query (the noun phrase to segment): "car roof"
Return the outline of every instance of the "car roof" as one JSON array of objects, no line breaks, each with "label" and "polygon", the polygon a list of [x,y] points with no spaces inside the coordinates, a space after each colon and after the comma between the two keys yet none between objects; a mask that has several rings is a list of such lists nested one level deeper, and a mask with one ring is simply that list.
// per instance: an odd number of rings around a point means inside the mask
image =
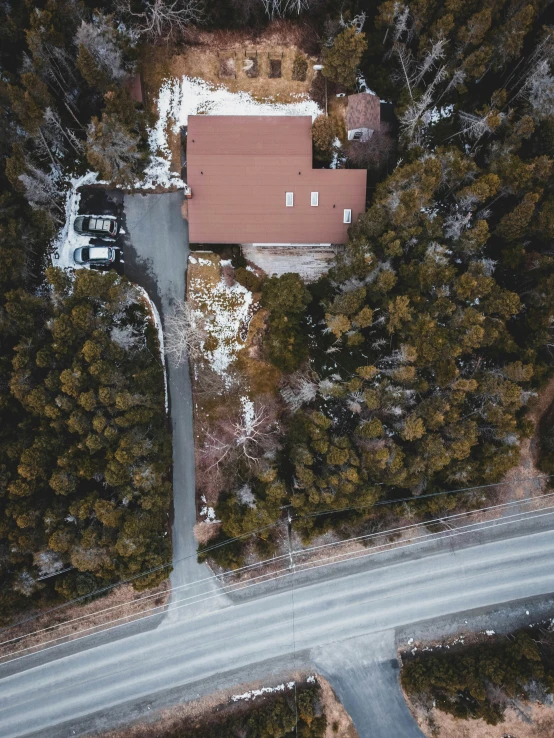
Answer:
[{"label": "car roof", "polygon": [[110,226],[113,221],[113,219],[101,217],[90,217],[89,222],[88,228],[96,230],[103,230],[108,231],[110,230]]},{"label": "car roof", "polygon": [[107,247],[93,246],[89,247],[89,259],[109,259],[109,253],[110,249]]}]

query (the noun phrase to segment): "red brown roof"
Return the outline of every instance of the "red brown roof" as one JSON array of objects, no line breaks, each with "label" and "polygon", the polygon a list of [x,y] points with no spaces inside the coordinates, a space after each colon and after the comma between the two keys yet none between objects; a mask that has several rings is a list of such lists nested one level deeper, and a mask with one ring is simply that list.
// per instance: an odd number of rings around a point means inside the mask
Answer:
[{"label": "red brown roof", "polygon": [[347,115],[347,128],[349,131],[354,129],[365,128],[372,130],[379,130],[380,126],[380,98],[370,93],[360,93],[348,96]]},{"label": "red brown roof", "polygon": [[[353,223],[365,209],[366,191],[366,170],[312,170],[311,118],[296,116],[189,116],[187,138],[187,184],[192,188],[192,198],[189,202],[189,234],[191,243],[345,243],[348,225],[343,222],[344,209],[350,209]],[[285,201],[286,192],[293,192],[293,207],[287,207]],[[318,207],[311,206],[311,192],[318,192]]]}]

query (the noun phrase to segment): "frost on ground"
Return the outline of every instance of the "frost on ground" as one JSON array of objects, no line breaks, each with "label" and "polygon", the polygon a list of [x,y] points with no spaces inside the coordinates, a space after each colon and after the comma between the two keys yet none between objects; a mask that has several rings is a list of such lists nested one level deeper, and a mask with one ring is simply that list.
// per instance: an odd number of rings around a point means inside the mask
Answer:
[{"label": "frost on ground", "polygon": [[212,506],[207,506],[207,501],[205,495],[201,495],[201,500],[203,505],[200,511],[200,516],[204,519],[203,522],[210,523],[220,523],[221,521],[216,519],[216,515],[215,510]]},{"label": "frost on ground", "polygon": [[191,266],[189,279],[188,299],[199,319],[204,321],[206,336],[204,347],[205,356],[211,368],[221,376],[225,376],[230,366],[236,358],[238,351],[243,347],[247,329],[253,310],[253,300],[251,292],[237,282],[230,287],[220,274],[220,265],[218,257],[211,259],[191,257]]}]

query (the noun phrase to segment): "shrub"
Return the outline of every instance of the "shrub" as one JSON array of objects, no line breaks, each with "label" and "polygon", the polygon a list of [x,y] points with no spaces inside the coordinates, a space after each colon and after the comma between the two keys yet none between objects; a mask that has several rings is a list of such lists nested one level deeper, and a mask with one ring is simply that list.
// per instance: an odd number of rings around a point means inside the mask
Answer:
[{"label": "shrub", "polygon": [[261,291],[263,280],[253,272],[244,267],[240,267],[235,270],[235,278],[238,283],[254,293]]},{"label": "shrub", "polygon": [[292,71],[292,79],[298,81],[305,81],[307,73],[308,66],[308,62],[306,58],[301,54],[297,54],[294,59]]},{"label": "shrub", "polygon": [[329,116],[321,115],[316,118],[312,127],[312,138],[313,144],[316,154],[324,156],[328,156],[332,155],[336,134],[335,126]]}]

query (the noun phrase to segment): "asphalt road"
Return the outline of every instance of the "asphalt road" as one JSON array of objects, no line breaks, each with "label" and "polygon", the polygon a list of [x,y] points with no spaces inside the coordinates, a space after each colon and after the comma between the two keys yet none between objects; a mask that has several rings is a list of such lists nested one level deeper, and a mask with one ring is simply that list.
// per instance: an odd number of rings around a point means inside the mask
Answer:
[{"label": "asphalt road", "polygon": [[[125,274],[133,281],[145,288],[161,313],[162,324],[171,312],[176,301],[185,300],[185,278],[189,252],[188,223],[181,217],[182,191],[170,193],[139,195],[124,195],[124,227],[128,235],[125,244]],[[193,418],[190,375],[187,366],[176,367],[168,363],[168,382],[173,438],[173,478],[174,512],[172,535],[174,567],[171,576],[171,587],[179,587],[208,577],[210,573],[206,566],[198,564],[196,558],[196,542],[193,535],[193,527],[196,521]]]},{"label": "asphalt road", "polygon": [[[432,618],[554,592],[554,572],[551,563],[554,552],[554,531],[549,530],[463,549],[457,549],[362,571],[333,580],[332,586],[325,580],[218,609],[189,619],[167,620],[157,629],[53,661],[3,678],[0,682],[0,736],[12,738],[33,734],[46,737],[79,734],[92,727],[85,717],[94,712],[123,705],[177,687],[211,679],[220,683],[225,672],[232,672],[236,684],[241,673],[245,682],[261,662],[286,656],[293,665],[296,653],[311,651],[311,664],[323,663],[323,649],[333,643],[387,631]],[[352,666],[349,648],[337,648],[333,662],[333,671],[344,673]],[[57,726],[64,724],[62,733]]]}]

